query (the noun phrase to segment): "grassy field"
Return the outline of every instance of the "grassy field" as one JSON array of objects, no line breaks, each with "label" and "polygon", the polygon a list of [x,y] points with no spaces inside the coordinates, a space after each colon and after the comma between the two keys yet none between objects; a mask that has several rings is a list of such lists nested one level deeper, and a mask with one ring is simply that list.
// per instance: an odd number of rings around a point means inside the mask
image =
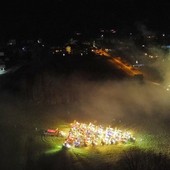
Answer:
[{"label": "grassy field", "polygon": [[[10,108],[3,105],[0,128],[1,136],[0,140],[1,144],[1,169],[5,170],[6,169],[16,170],[25,169],[35,170],[71,169],[110,169],[135,169],[135,167],[139,167],[138,169],[150,166],[151,163],[153,167],[161,167],[164,163],[163,170],[169,168],[170,144],[169,145],[170,137],[169,126],[164,127],[164,125],[153,120],[149,120],[145,121],[140,124],[131,124],[116,122],[112,125],[122,128],[125,128],[133,132],[133,133],[136,138],[136,143],[123,144],[104,146],[98,146],[92,147],[64,149],[62,145],[65,138],[59,137],[52,137],[42,136],[40,132],[44,129],[51,128],[58,128],[68,133],[69,128],[69,124],[74,120],[70,118],[78,118],[81,122],[81,116],[78,116],[75,112],[69,117],[67,112],[63,112],[59,109],[54,112],[55,109],[46,109],[34,106],[32,108],[20,106],[11,105]],[[88,119],[83,118],[82,121],[88,122]],[[105,122],[105,124],[110,124],[110,122]]]},{"label": "grassy field", "polygon": [[[87,169],[92,170],[108,170],[112,169],[119,170],[170,170],[170,152],[170,117],[169,112],[170,108],[169,103],[170,94],[160,86],[145,82],[140,83],[129,77],[120,69],[109,64],[103,57],[92,54],[82,56],[76,55],[61,55],[43,56],[42,60],[40,60],[41,53],[29,63],[19,69],[14,73],[0,77],[0,170],[83,170]],[[135,143],[79,148],[64,149],[62,146],[64,138],[58,137],[47,137],[41,135],[42,130],[50,128],[58,128],[64,131],[68,131],[70,123],[76,120],[83,122],[97,122],[97,124],[108,125],[131,131],[136,139]],[[147,68],[145,74],[152,73],[147,79],[153,81],[157,80],[161,81],[160,76],[155,70],[151,70]]]},{"label": "grassy field", "polygon": [[[107,81],[88,81],[76,76],[63,77],[51,76],[50,74],[45,76],[40,76],[39,81],[31,81],[32,87],[27,82],[21,81],[19,87],[8,90],[5,88],[1,90],[0,105],[0,148],[1,154],[0,165],[0,169],[5,170],[82,170],[88,169],[95,170],[113,169],[120,170],[169,170],[170,154],[170,137],[169,94],[165,92],[158,86],[154,86],[151,84],[140,84],[132,82],[120,82],[107,80]],[[131,131],[136,139],[135,143],[91,147],[64,149],[62,145],[65,138],[57,137],[47,137],[41,135],[42,130],[50,128],[58,129],[68,132],[70,123],[75,120],[82,122],[97,122],[97,124],[108,125]],[[17,79],[13,79],[16,85],[18,83]],[[29,100],[24,100],[23,97],[28,97]],[[22,89],[21,86],[28,87]]]}]

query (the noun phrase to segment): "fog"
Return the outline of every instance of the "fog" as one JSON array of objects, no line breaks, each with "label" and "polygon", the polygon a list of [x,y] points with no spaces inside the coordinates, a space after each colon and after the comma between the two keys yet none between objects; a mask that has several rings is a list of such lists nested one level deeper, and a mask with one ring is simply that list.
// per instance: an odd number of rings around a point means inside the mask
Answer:
[{"label": "fog", "polygon": [[[166,86],[169,82],[169,51],[165,52],[161,47],[154,44],[148,44],[147,49],[154,56],[158,56],[154,61],[148,63],[143,57],[141,51],[132,40],[124,40],[124,44],[128,44],[129,49],[134,53],[131,55],[141,58],[142,62],[147,63],[143,68],[138,68],[145,71],[144,74],[144,84],[134,80],[122,80],[106,79],[96,80],[89,76],[90,73],[79,72],[79,70],[75,71],[68,75],[60,74],[55,74],[54,71],[46,70],[34,74],[22,76],[11,85],[12,89],[5,88],[6,90],[2,89],[1,98],[1,105],[4,110],[4,118],[0,121],[11,119],[13,114],[16,116],[21,117],[25,123],[28,118],[31,120],[31,116],[36,117],[36,113],[36,111],[41,113],[41,118],[43,121],[43,115],[45,119],[47,112],[49,117],[54,118],[53,121],[60,116],[67,117],[69,121],[76,119],[90,121],[96,121],[115,124],[119,123],[124,124],[134,124],[138,125],[144,123],[152,121],[157,123],[164,124],[170,119],[169,112],[170,107],[169,104],[169,99],[170,95],[168,91],[166,91]],[[142,26],[140,30],[145,35],[151,34],[151,31],[148,31],[146,27]],[[162,81],[157,82],[157,79],[151,78],[157,76],[158,74]],[[38,110],[42,105],[46,110]],[[145,67],[153,69],[146,72],[145,68]],[[34,115],[29,113],[26,112],[34,113]],[[40,116],[37,112],[37,117]],[[14,83],[15,88],[12,87]]]},{"label": "fog", "polygon": [[[78,102],[76,107],[80,109],[79,115],[83,115],[88,119],[104,121],[111,122],[117,121],[118,122],[133,123],[138,124],[146,122],[157,122],[157,125],[163,124],[169,120],[169,93],[165,88],[169,81],[169,51],[162,48],[160,44],[151,42],[146,37],[146,46],[148,54],[152,55],[150,59],[146,58],[143,51],[136,46],[134,40],[125,39],[123,40],[124,46],[128,45],[129,51],[124,50],[123,55],[129,55],[129,53],[133,57],[137,56],[140,61],[146,65],[141,69],[147,77],[144,77],[144,85],[134,81],[117,81],[111,80],[94,82],[96,81],[87,81],[82,78],[76,78],[74,76],[70,78],[68,84],[72,94],[76,94],[76,98]],[[157,34],[149,30],[143,25],[138,26],[139,30],[143,36],[155,35]],[[120,43],[120,41],[113,41],[114,45]],[[118,46],[114,46],[115,48]]]},{"label": "fog", "polygon": [[116,121],[136,123],[137,124],[148,119],[153,120],[159,119],[163,120],[169,117],[169,113],[168,112],[169,108],[169,104],[168,100],[169,98],[169,94],[161,88],[153,84],[139,84],[135,82],[115,82],[110,81],[106,82],[99,83],[93,82],[94,83],[85,82],[79,82],[79,86],[72,87],[72,93],[79,95],[76,97],[78,101],[76,106],[80,112],[78,115],[79,116],[83,115],[88,119],[107,122]]},{"label": "fog", "polygon": [[[0,130],[4,137],[0,139],[1,145],[1,158],[2,162],[1,169],[9,169],[13,166],[13,169],[22,169],[25,167],[33,166],[33,162],[40,158],[41,153],[48,148],[52,140],[53,144],[56,139],[42,138],[37,132],[42,129],[55,128],[60,124],[66,124],[76,120],[83,122],[94,122],[99,124],[110,125],[114,127],[124,127],[131,130],[136,130],[136,134],[145,131],[149,134],[154,134],[156,139],[161,137],[163,139],[157,141],[153,146],[154,149],[159,145],[158,150],[164,150],[168,153],[167,146],[167,133],[169,136],[169,128],[170,116],[169,112],[170,108],[169,104],[170,92],[165,89],[169,82],[169,53],[154,44],[150,44],[148,50],[154,55],[160,56],[152,62],[150,62],[140,69],[144,74],[144,81],[141,82],[132,78],[116,79],[117,69],[111,69],[111,77],[103,78],[100,79],[100,73],[104,74],[104,68],[100,70],[101,64],[97,64],[97,58],[88,68],[82,69],[80,63],[84,66],[80,61],[76,64],[70,61],[70,65],[60,64],[61,58],[53,63],[51,67],[43,67],[49,64],[45,63],[42,68],[38,68],[38,64],[28,67],[24,67],[13,74],[1,77],[0,96]],[[129,45],[133,52],[134,57],[137,55],[142,58],[141,52],[133,41],[123,40]],[[94,74],[90,68],[92,68],[95,63]],[[55,164],[61,164],[60,158],[57,163],[54,159]],[[71,71],[64,67],[71,66]],[[162,149],[162,140],[164,143],[164,148]],[[39,165],[44,165],[42,160]],[[72,70],[77,65],[77,69]],[[152,140],[150,145],[154,144]],[[78,60],[73,59],[74,62]]]},{"label": "fog", "polygon": [[[4,97],[1,103],[1,124],[13,126],[25,126],[31,128],[36,128],[34,127],[43,128],[54,127],[59,120],[62,119],[68,122],[72,122],[74,120],[89,122],[97,122],[103,124],[117,126],[125,126],[128,128],[132,128],[137,127],[143,129],[155,130],[156,127],[163,128],[168,128],[170,119],[169,110],[170,109],[169,102],[170,94],[165,90],[159,86],[151,83],[140,84],[134,81],[125,81],[119,82],[115,81],[97,82],[92,82],[73,76],[68,79],[61,81],[61,78],[56,89],[61,89],[52,92],[57,93],[46,100],[51,101],[56,100],[56,102],[46,104],[42,103],[32,104],[32,102],[25,102],[17,97],[13,97],[9,94]],[[57,96],[61,99],[57,101]]]}]

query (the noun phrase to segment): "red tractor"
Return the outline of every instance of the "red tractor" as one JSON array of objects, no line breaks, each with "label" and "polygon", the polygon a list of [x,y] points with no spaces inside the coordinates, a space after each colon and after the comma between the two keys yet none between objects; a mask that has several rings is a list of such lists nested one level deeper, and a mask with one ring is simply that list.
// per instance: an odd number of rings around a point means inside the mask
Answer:
[{"label": "red tractor", "polygon": [[63,135],[62,130],[61,132],[58,128],[56,129],[48,129],[43,132],[44,135],[50,136],[63,137]]}]

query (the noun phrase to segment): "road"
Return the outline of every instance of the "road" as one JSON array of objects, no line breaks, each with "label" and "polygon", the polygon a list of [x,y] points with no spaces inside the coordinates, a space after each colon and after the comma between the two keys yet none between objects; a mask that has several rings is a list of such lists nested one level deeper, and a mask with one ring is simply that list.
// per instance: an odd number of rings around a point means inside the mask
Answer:
[{"label": "road", "polygon": [[139,70],[135,68],[127,63],[123,61],[122,61],[120,57],[114,57],[109,54],[106,50],[100,49],[94,49],[96,50],[91,50],[96,54],[107,58],[108,62],[114,65],[115,68],[115,66],[119,69],[123,70],[126,74],[130,76],[140,75],[142,74],[143,76],[143,73]]},{"label": "road", "polygon": [[148,78],[149,73],[148,72],[144,72],[137,69],[127,63],[123,61],[122,61],[120,57],[114,57],[109,54],[106,50],[100,49],[97,49],[93,50],[94,53],[101,56],[106,57],[109,63],[113,64],[113,66],[118,68],[119,69],[120,69],[125,72],[128,76],[143,75],[144,78],[145,76],[145,84],[152,85],[155,87],[157,87],[163,90],[164,91],[165,91],[169,92],[170,90],[170,85],[166,86],[155,80],[155,81]]}]

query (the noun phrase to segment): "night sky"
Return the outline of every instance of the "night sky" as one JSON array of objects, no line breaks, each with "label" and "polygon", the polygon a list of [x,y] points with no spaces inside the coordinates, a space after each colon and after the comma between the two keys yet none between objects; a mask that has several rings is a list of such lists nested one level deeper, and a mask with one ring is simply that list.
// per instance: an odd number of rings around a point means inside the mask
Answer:
[{"label": "night sky", "polygon": [[170,15],[169,17],[170,2],[166,2],[157,0],[151,0],[147,2],[143,1],[127,0],[72,0],[52,0],[50,1],[31,1],[9,2],[5,1],[1,7],[0,16],[0,33],[1,37],[33,37],[48,37],[55,38],[64,36],[74,31],[93,31],[100,28],[108,28],[133,29],[138,25],[142,24],[146,25],[150,29],[169,32],[170,28]]}]

